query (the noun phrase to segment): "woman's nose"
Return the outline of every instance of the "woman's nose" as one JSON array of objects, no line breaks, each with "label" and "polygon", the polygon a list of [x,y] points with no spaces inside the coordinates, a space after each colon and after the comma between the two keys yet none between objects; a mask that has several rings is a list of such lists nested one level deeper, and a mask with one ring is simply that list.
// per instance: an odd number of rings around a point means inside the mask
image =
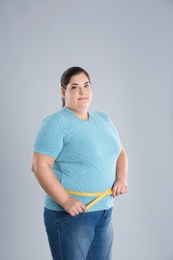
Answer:
[{"label": "woman's nose", "polygon": [[84,90],[82,87],[80,87],[79,92],[80,94],[84,94],[85,91]]}]

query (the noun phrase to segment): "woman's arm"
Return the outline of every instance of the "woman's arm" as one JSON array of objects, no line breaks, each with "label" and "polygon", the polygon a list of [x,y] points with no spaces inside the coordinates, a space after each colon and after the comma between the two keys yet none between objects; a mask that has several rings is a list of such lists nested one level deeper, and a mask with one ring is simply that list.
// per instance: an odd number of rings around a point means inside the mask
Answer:
[{"label": "woman's arm", "polygon": [[34,173],[37,179],[41,186],[49,196],[64,208],[69,214],[73,216],[82,212],[86,212],[86,209],[85,205],[78,200],[69,196],[69,195],[56,177],[52,169],[55,159],[55,158],[34,152],[32,156],[32,164],[31,169]]},{"label": "woman's arm", "polygon": [[116,179],[114,184],[112,193],[113,197],[117,196],[126,192],[127,192],[128,188],[127,179],[128,163],[128,159],[125,151],[123,147],[122,148],[120,154],[117,161],[116,168]]}]

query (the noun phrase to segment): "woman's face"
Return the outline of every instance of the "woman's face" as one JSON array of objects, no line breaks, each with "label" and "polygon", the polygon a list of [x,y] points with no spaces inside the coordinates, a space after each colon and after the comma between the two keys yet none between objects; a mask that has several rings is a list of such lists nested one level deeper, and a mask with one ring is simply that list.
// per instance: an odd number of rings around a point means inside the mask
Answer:
[{"label": "woman's face", "polygon": [[86,73],[80,73],[80,74],[72,76],[68,85],[67,85],[66,89],[62,88],[61,87],[62,95],[65,99],[65,106],[75,112],[79,113],[83,113],[87,112],[87,111],[92,99],[92,93],[90,83],[88,77],[84,74]]}]

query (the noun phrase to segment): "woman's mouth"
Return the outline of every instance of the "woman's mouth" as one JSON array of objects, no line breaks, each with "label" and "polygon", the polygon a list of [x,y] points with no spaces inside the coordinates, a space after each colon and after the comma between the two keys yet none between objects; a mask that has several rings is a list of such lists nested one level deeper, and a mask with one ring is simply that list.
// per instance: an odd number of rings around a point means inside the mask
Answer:
[{"label": "woman's mouth", "polygon": [[86,100],[88,98],[84,97],[80,97],[80,98],[77,99],[79,100]]}]

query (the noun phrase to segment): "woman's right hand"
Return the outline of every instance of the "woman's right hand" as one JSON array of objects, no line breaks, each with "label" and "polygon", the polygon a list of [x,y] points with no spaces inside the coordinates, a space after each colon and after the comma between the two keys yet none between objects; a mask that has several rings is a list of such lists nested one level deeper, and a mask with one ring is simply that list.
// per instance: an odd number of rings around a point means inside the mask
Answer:
[{"label": "woman's right hand", "polygon": [[79,214],[83,212],[87,213],[86,212],[87,210],[85,205],[77,199],[73,198],[69,196],[70,197],[67,197],[65,201],[62,203],[61,204],[64,209],[72,216],[78,215]]}]

